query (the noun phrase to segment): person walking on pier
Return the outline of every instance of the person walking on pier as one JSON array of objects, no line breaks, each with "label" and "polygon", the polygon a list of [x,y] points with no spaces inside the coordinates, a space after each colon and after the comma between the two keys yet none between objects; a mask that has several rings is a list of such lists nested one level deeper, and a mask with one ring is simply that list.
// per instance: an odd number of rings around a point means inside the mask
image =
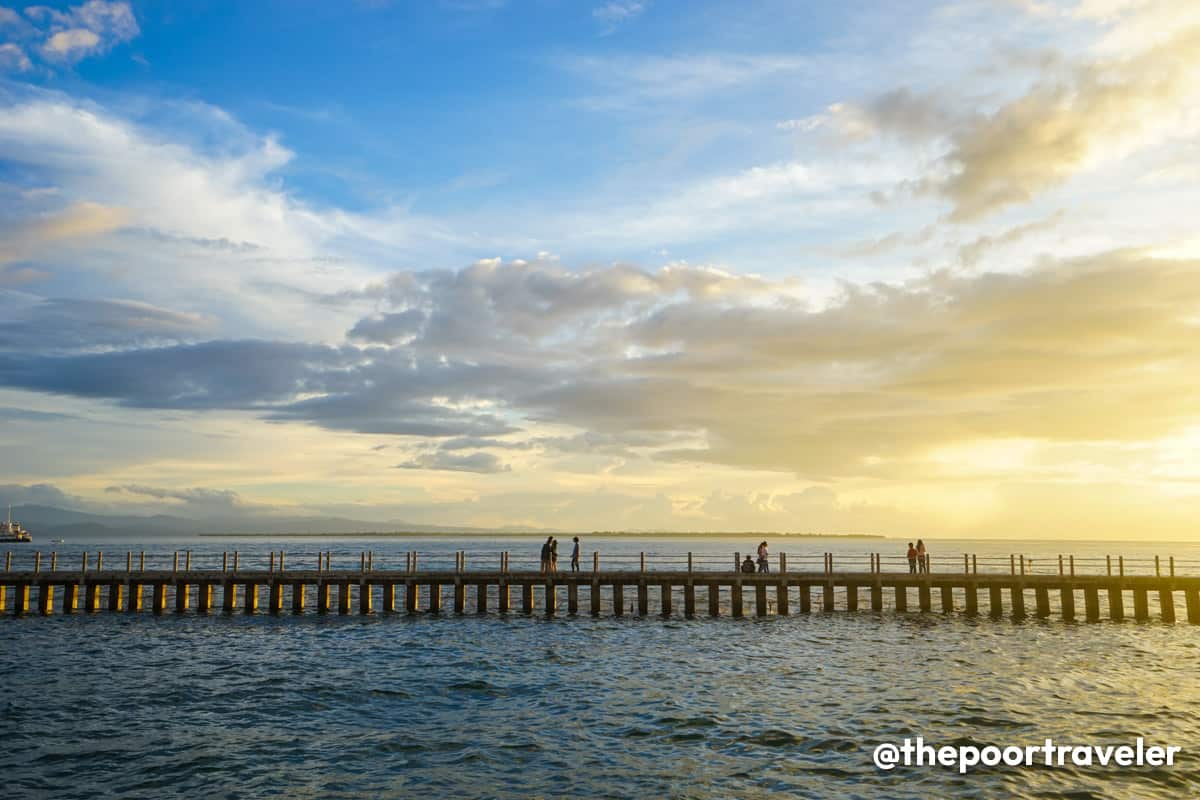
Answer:
[{"label": "person walking on pier", "polygon": [[573,547],[571,557],[571,572],[578,572],[580,563],[580,541],[578,535],[573,538]]},{"label": "person walking on pier", "polygon": [[928,573],[928,564],[926,547],[922,539],[918,539],[916,546],[916,550],[918,571],[923,574]]},{"label": "person walking on pier", "polygon": [[551,535],[542,546],[541,551],[541,563],[540,570],[542,574],[548,573],[550,569],[551,557],[551,543],[553,542],[553,538]]},{"label": "person walking on pier", "polygon": [[558,551],[557,553],[558,544],[557,539],[551,538],[550,547],[550,573],[557,573],[557,565]]},{"label": "person walking on pier", "polygon": [[908,542],[907,557],[909,565],[909,570],[910,574],[917,574],[917,563],[918,553],[912,542]]},{"label": "person walking on pier", "polygon": [[757,549],[757,561],[759,573],[769,573],[769,565],[768,546],[766,541],[762,541]]}]

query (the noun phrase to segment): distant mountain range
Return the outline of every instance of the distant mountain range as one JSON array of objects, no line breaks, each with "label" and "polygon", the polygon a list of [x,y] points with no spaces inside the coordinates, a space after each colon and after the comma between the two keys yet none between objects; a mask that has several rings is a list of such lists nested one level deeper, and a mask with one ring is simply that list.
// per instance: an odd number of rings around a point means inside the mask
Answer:
[{"label": "distant mountain range", "polygon": [[98,514],[31,504],[12,507],[12,516],[34,535],[35,541],[59,538],[66,539],[111,538],[114,534],[161,535],[242,534],[262,535],[309,534],[426,533],[486,534],[521,533],[538,533],[543,529],[528,527],[478,528],[414,524],[402,521],[373,522],[339,517],[269,516],[212,517],[199,519],[159,514],[146,516]]}]

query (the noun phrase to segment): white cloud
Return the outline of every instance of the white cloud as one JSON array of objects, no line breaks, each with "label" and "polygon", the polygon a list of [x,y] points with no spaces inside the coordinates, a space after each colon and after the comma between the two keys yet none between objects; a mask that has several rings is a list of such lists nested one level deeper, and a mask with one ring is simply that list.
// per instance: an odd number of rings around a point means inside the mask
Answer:
[{"label": "white cloud", "polygon": [[49,58],[70,61],[77,60],[97,50],[101,40],[98,34],[90,30],[75,28],[57,32],[51,35],[42,48],[42,52]]},{"label": "white cloud", "polygon": [[21,47],[14,43],[2,43],[0,47],[0,71],[9,71],[24,72],[32,69],[32,64],[29,58]]},{"label": "white cloud", "polygon": [[622,25],[633,20],[644,12],[647,2],[640,2],[636,0],[612,0],[592,9],[592,17],[603,26],[601,34],[606,35],[613,33]]},{"label": "white cloud", "polygon": [[61,11],[43,6],[30,6],[25,9],[25,15],[34,24],[30,25],[22,20],[11,20],[5,9],[0,9],[0,25],[10,21],[23,38],[39,38],[43,40],[37,51],[51,63],[72,64],[86,57],[107,53],[115,46],[133,40],[141,32],[129,2],[107,2],[103,0],[88,0],[88,2]]}]

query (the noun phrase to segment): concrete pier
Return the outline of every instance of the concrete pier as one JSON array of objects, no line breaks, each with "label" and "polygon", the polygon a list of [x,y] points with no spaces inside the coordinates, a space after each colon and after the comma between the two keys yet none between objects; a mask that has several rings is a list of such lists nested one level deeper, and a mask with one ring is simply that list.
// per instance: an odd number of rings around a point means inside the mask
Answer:
[{"label": "concrete pier", "polygon": [[[870,611],[979,616],[982,593],[988,618],[1026,619],[1027,589],[1033,592],[1032,614],[1038,619],[1122,622],[1127,618],[1125,593],[1132,592],[1134,621],[1151,621],[1150,594],[1155,593],[1158,622],[1200,624],[1200,577],[1175,574],[1124,575],[1124,562],[1113,560],[1110,575],[1069,574],[1065,558],[1063,574],[986,574],[973,572],[970,561],[958,572],[912,574],[879,572],[875,559],[870,572],[804,571],[745,574],[728,570],[599,570],[546,575],[532,571],[465,569],[467,559],[461,556],[454,570],[416,569],[413,557],[405,570],[372,570],[372,560],[345,571],[330,570],[326,561],[319,570],[259,570],[184,570],[178,562],[165,570],[138,570],[134,558],[121,570],[0,572],[0,613],[29,614],[34,602],[39,615],[74,612],[81,605],[91,615],[105,609],[127,613],[182,614],[192,611],[191,591],[195,590],[194,613],[206,614],[214,607],[213,586],[219,587],[221,608],[226,614],[256,614],[264,589],[270,613],[281,614],[290,591],[293,613],[311,612],[308,591],[316,591],[315,612],[330,613],[335,591],[338,614],[373,614],[379,596],[383,614],[396,613],[402,588],[404,612],[441,612],[444,586],[450,585],[455,615],[466,613],[474,593],[473,613],[510,613],[512,589],[520,592],[520,610],[531,615],[536,609],[547,617],[578,616],[583,601],[591,615],[684,616],[738,617],[861,611],[869,603]],[[819,590],[819,603],[813,604],[813,590]]]}]

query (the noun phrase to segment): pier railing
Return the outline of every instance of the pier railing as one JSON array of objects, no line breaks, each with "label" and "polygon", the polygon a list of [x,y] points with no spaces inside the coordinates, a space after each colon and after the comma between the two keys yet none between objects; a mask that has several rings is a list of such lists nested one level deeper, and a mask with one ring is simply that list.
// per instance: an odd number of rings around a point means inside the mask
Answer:
[{"label": "pier railing", "polygon": [[[365,571],[541,572],[540,556],[534,551],[471,550],[377,554],[373,551],[337,552],[330,550],[273,551],[269,553],[231,551],[198,554],[186,549],[169,553],[137,551],[87,551],[71,555],[22,549],[4,553],[4,572],[109,571],[166,571],[219,570],[223,572],[303,570],[323,571],[358,569]],[[1093,556],[1008,554],[980,556],[972,553],[927,555],[924,562],[911,563],[906,556],[869,552],[855,553],[778,553],[769,560],[769,572],[902,574],[915,571],[919,574],[1103,576],[1115,577],[1134,576],[1179,577],[1200,576],[1200,559],[1179,559],[1172,555],[1129,557],[1118,555]],[[656,551],[609,553],[593,550],[580,557],[579,572],[718,572],[739,571],[746,556],[752,554],[733,552],[726,554]],[[571,557],[559,554],[557,572],[571,571]]]},{"label": "pier railing", "polygon": [[1107,598],[1108,620],[1123,621],[1130,598],[1135,621],[1148,621],[1154,611],[1167,624],[1176,620],[1176,593],[1183,593],[1188,623],[1200,624],[1200,562],[1156,557],[992,556],[930,557],[926,563],[878,553],[827,553],[778,554],[767,572],[741,573],[742,554],[630,552],[604,554],[595,550],[574,569],[560,558],[557,570],[546,571],[539,558],[528,552],[478,551],[335,554],[331,551],[199,554],[184,550],[171,553],[83,553],[64,559],[56,552],[6,552],[0,579],[0,614],[11,604],[13,615],[29,614],[34,596],[39,614],[109,611],[143,611],[147,592],[155,615],[168,610],[254,614],[265,590],[270,613],[305,613],[312,606],[317,613],[373,613],[378,601],[384,614],[402,609],[409,613],[442,611],[444,589],[450,592],[453,612],[463,614],[471,604],[478,613],[543,610],[553,617],[565,592],[567,615],[579,614],[584,598],[591,615],[658,614],[670,617],[680,599],[685,617],[698,616],[698,602],[706,600],[708,616],[743,616],[750,601],[756,616],[787,615],[796,602],[800,613],[860,609],[860,600],[873,611],[908,612],[913,593],[920,612],[932,612],[936,595],[941,612],[979,616],[984,600],[991,617],[1026,618],[1031,598],[1035,617],[1045,618],[1056,612],[1065,620],[1074,621],[1080,596],[1086,621],[1101,620],[1101,597]]}]

